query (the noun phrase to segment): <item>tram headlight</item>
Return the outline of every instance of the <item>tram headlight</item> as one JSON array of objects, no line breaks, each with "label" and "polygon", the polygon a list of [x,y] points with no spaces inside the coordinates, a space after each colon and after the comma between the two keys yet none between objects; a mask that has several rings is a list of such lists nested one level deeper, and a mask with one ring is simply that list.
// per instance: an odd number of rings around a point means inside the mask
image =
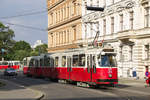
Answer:
[{"label": "tram headlight", "polygon": [[112,78],[112,74],[109,74],[109,78]]}]

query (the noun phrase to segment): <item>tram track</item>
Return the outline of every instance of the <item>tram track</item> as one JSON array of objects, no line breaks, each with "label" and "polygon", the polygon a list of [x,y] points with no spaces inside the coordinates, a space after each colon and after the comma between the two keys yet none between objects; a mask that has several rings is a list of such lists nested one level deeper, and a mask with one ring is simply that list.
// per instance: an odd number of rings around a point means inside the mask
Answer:
[{"label": "tram track", "polygon": [[[20,76],[15,77],[17,78],[7,77],[7,78],[3,76],[3,80],[4,79],[15,82],[18,84],[20,84],[26,87],[44,92],[46,94],[44,98],[40,99],[42,100],[62,100],[60,99],[55,99],[57,95],[60,95],[60,92],[59,92],[60,90],[63,94],[63,91],[70,91],[70,93],[68,92],[70,95],[74,95],[72,96],[70,96],[66,97],[71,99],[65,99],[63,100],[77,100],[79,99],[72,99],[70,98],[77,98],[76,96],[80,97],[81,99],[78,100],[82,100],[82,99],[86,97],[86,99],[84,100],[149,100],[150,96],[149,94],[142,91],[139,91],[126,88],[120,88],[122,89],[115,87],[117,88],[95,88],[88,88],[78,87],[74,85],[68,84],[62,84],[53,82],[46,80],[33,78],[29,78],[22,75]],[[57,92],[58,92],[59,93],[55,93],[57,94],[53,93],[55,95],[53,96],[56,96],[51,99],[50,98],[52,95],[49,94],[53,91]],[[63,98],[64,99],[66,94],[65,93]],[[50,89],[50,90],[47,88],[48,86]],[[63,96],[62,94],[61,96]],[[66,89],[68,90],[65,90]]]}]

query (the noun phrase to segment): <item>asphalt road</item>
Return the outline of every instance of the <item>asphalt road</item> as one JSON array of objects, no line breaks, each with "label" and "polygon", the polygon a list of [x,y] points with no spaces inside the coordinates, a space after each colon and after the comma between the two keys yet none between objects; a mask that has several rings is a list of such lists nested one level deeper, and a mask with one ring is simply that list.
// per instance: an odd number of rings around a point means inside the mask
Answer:
[{"label": "asphalt road", "polygon": [[17,77],[11,77],[3,76],[3,74],[4,73],[0,72],[0,78],[7,80],[12,81],[18,84],[20,84],[26,87],[27,87],[41,91],[45,94],[44,98],[40,99],[43,100],[150,100],[150,88],[144,88],[144,86],[130,86],[123,84],[120,85],[115,88],[99,88],[95,89],[93,88],[89,88],[77,87],[76,85],[68,84],[63,84],[51,81],[47,79],[30,78],[23,75],[22,75],[21,71]]}]

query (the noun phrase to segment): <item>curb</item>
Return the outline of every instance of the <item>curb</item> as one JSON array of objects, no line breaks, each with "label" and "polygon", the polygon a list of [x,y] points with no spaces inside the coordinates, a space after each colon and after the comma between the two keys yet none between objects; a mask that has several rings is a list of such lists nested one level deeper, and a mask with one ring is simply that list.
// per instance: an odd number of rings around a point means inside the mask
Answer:
[{"label": "curb", "polygon": [[35,100],[39,100],[43,98],[44,97],[44,93],[40,91],[34,89],[28,88],[26,88],[32,91],[38,95],[35,97]]},{"label": "curb", "polygon": [[38,96],[33,97],[33,99],[38,100],[42,99],[44,97],[44,93],[40,91],[26,87],[22,85],[15,83],[14,82],[2,79],[0,79],[1,80],[4,82],[9,82],[10,84],[10,82],[20,87],[22,87],[31,91],[33,92]]}]

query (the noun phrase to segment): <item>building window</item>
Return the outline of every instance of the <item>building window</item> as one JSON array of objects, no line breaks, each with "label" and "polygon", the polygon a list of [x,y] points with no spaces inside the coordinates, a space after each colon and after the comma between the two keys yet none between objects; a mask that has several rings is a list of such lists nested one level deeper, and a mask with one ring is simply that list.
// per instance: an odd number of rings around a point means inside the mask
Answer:
[{"label": "building window", "polygon": [[114,17],[111,17],[111,33],[114,33]]},{"label": "building window", "polygon": [[123,50],[123,46],[121,44],[119,47],[119,60],[122,61],[123,61],[123,56],[122,52]]},{"label": "building window", "polygon": [[54,36],[53,38],[53,33],[51,33],[51,46],[53,46],[53,40]]},{"label": "building window", "polygon": [[133,59],[133,45],[130,45],[129,48],[129,57],[130,55],[129,60],[130,61],[134,60]]},{"label": "building window", "polygon": [[92,23],[90,23],[90,34],[92,38],[93,36],[93,32]]},{"label": "building window", "polygon": [[[86,1],[84,2],[85,6],[87,6],[87,2]],[[85,14],[87,14],[87,10],[85,8]]]},{"label": "building window", "polygon": [[99,0],[97,0],[97,7],[99,7]]},{"label": "building window", "polygon": [[121,14],[120,17],[120,31],[123,31],[123,14]]},{"label": "building window", "polygon": [[66,19],[66,13],[67,15],[66,10],[66,6],[64,6],[64,19]]},{"label": "building window", "polygon": [[51,23],[51,16],[52,15],[48,14],[48,27]]},{"label": "building window", "polygon": [[76,15],[76,0],[73,0],[72,4],[73,2],[73,15]]},{"label": "building window", "polygon": [[69,36],[69,30],[67,30],[67,43],[69,43],[69,38],[70,34]]},{"label": "building window", "polygon": [[50,23],[53,24],[53,13],[50,14],[51,18]]},{"label": "building window", "polygon": [[73,26],[73,29],[74,41],[76,40],[76,26]]},{"label": "building window", "polygon": [[149,58],[149,45],[147,44],[148,45],[144,45],[144,56],[145,58],[143,59],[148,60]]},{"label": "building window", "polygon": [[112,4],[114,4],[114,0],[112,0]]},{"label": "building window", "polygon": [[61,32],[59,32],[59,46],[61,43]]},{"label": "building window", "polygon": [[70,10],[69,5],[68,3],[67,10],[67,18],[69,18],[69,8]]},{"label": "building window", "polygon": [[87,39],[87,24],[83,25],[85,26],[85,39]]},{"label": "building window", "polygon": [[129,13],[130,15],[130,29],[133,29],[133,19],[134,21],[133,15],[133,11]]},{"label": "building window", "polygon": [[61,41],[62,45],[64,43],[64,39],[63,32],[61,32],[62,37],[61,35],[62,38],[62,43]]},{"label": "building window", "polygon": [[63,9],[61,9],[61,22],[63,19]]},{"label": "building window", "polygon": [[58,33],[56,31],[56,46],[58,43]]},{"label": "building window", "polygon": [[145,8],[145,19],[144,17],[145,21],[145,27],[149,27],[149,8],[147,8],[149,7]]},{"label": "building window", "polygon": [[57,10],[55,16],[56,14],[56,24],[58,20]]},{"label": "building window", "polygon": [[60,9],[58,13],[59,15],[58,21],[59,20],[60,22],[60,17],[61,17],[60,13]]},{"label": "building window", "polygon": [[64,31],[64,43],[66,43],[66,31]]},{"label": "building window", "polygon": [[103,22],[103,35],[106,35],[106,19],[104,19]]}]

